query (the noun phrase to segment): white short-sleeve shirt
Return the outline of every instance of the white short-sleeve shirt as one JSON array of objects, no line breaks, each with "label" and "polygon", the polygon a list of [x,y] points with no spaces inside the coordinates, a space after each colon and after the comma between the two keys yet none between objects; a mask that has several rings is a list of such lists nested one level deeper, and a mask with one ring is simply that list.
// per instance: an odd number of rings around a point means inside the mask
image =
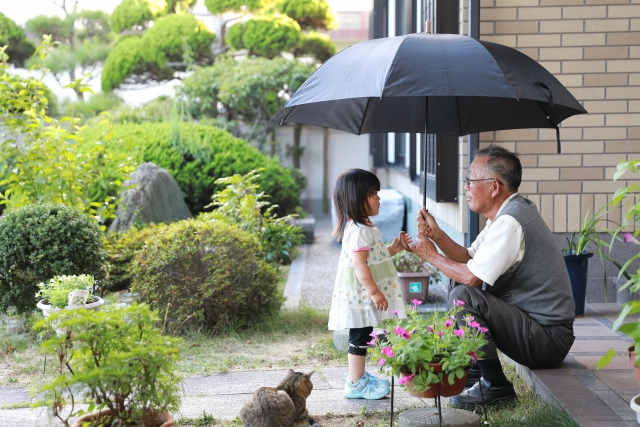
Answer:
[{"label": "white short-sleeve shirt", "polygon": [[[467,266],[474,275],[489,285],[493,285],[498,278],[506,272],[517,267],[523,258],[525,247],[524,233],[521,225],[516,219],[508,215],[502,215],[493,222],[488,219],[485,227],[467,250],[472,259],[467,262]],[[519,193],[515,193],[505,200],[496,214],[497,217],[503,208]]]}]

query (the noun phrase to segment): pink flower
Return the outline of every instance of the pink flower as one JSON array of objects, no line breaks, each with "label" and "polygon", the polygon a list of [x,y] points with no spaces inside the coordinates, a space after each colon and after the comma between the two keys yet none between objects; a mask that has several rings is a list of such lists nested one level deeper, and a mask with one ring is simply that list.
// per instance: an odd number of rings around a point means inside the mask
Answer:
[{"label": "pink flower", "polygon": [[462,329],[458,329],[453,331],[454,335],[459,336],[463,336],[465,332],[464,329],[460,328]]},{"label": "pink flower", "polygon": [[417,333],[417,329],[414,328],[412,332],[410,333],[415,334]]},{"label": "pink flower", "polygon": [[373,331],[368,335],[374,338],[377,338],[377,335],[375,331]]},{"label": "pink flower", "polygon": [[438,331],[437,333],[438,337],[442,337],[443,333],[442,331]]},{"label": "pink flower", "polygon": [[394,355],[394,354],[393,350],[391,346],[388,346],[382,349],[382,353],[388,357],[393,357]]},{"label": "pink flower", "polygon": [[459,307],[463,306],[465,304],[464,301],[460,300],[456,300],[455,303],[456,306]]},{"label": "pink flower", "polygon": [[484,327],[479,327],[478,329],[481,333],[485,333],[488,332],[489,329]]},{"label": "pink flower", "polygon": [[410,335],[409,335],[408,331],[400,327],[399,327],[394,330],[394,333],[405,338],[406,340],[410,339]]},{"label": "pink flower", "polygon": [[632,234],[627,232],[627,233],[624,234],[623,238],[624,242],[631,242],[640,245],[640,241],[639,241],[635,238],[634,238]]},{"label": "pink flower", "polygon": [[386,363],[384,359],[385,358],[380,358],[378,361],[378,365],[381,366],[385,364]]},{"label": "pink flower", "polygon": [[408,376],[404,376],[399,379],[399,384],[405,384],[414,377],[414,374],[412,374]]},{"label": "pink flower", "polygon": [[477,359],[477,354],[474,352],[467,352],[466,354],[471,357],[472,361],[475,363]]},{"label": "pink flower", "polygon": [[413,303],[411,304],[417,305],[415,306],[422,304],[422,301],[415,299],[414,298],[411,302]]},{"label": "pink flower", "polygon": [[472,321],[474,320],[474,316],[468,315],[466,317],[465,315],[465,320],[467,323]]},{"label": "pink flower", "polygon": [[434,331],[433,326],[435,325],[429,325],[427,328],[429,332],[433,333]]},{"label": "pink flower", "polygon": [[444,322],[445,329],[446,327],[447,329],[453,325],[453,324],[452,320],[448,319]]},{"label": "pink flower", "polygon": [[397,319],[398,317],[398,310],[394,309],[393,311],[392,309],[392,313],[396,316]]},{"label": "pink flower", "polygon": [[481,325],[477,322],[473,321],[467,324],[469,325],[467,326],[472,327],[479,328],[480,326]]},{"label": "pink flower", "polygon": [[367,342],[367,345],[371,346],[375,346],[376,342],[376,339],[375,338],[369,342]]}]

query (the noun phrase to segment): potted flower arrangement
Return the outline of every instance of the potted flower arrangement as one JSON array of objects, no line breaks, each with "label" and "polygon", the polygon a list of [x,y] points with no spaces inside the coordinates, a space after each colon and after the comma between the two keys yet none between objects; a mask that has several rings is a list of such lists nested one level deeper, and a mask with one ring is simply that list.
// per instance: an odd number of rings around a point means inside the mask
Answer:
[{"label": "potted flower arrangement", "polygon": [[594,256],[594,252],[588,252],[587,249],[593,245],[604,267],[604,277],[603,281],[605,300],[607,296],[607,274],[605,260],[607,260],[614,264],[617,268],[621,268],[619,264],[605,253],[604,247],[610,249],[610,244],[600,238],[599,233],[602,232],[613,234],[609,229],[599,229],[598,226],[601,221],[616,223],[605,218],[610,211],[606,210],[607,204],[594,213],[592,217],[588,209],[579,232],[571,234],[570,238],[567,238],[567,245],[562,251],[569,275],[575,304],[575,313],[576,317],[582,317],[584,313],[588,272],[588,259]]},{"label": "potted flower arrangement", "polygon": [[[57,312],[68,311],[82,308],[90,310],[98,310],[104,304],[104,300],[99,297],[92,294],[95,283],[94,276],[84,274],[82,275],[65,275],[55,276],[46,283],[42,282],[38,284],[39,291],[35,294],[38,300],[37,307],[41,309],[45,318],[48,318],[52,313]],[[58,335],[64,334],[64,330],[57,328]]]},{"label": "potted flower arrangement", "polygon": [[[37,323],[35,329],[48,339],[41,344],[42,351],[50,356],[57,376],[42,388],[45,397],[33,405],[49,407],[53,414],[65,427],[110,426],[170,427],[175,423],[171,414],[179,409],[180,393],[179,384],[181,380],[173,371],[179,358],[178,346],[182,340],[162,335],[157,325],[159,321],[157,314],[144,305],[135,304],[127,307],[109,306],[102,311],[78,310],[62,313],[52,313],[50,317]],[[50,333],[57,321],[65,333],[60,336]],[[81,401],[88,404],[88,410],[78,409],[76,404]],[[72,425],[70,419],[80,416]]]},{"label": "potted flower arrangement", "polygon": [[456,301],[454,306],[446,313],[436,312],[430,317],[421,316],[416,309],[420,302],[414,299],[406,319],[392,321],[391,330],[382,337],[375,337],[369,344],[374,346],[372,354],[377,361],[380,369],[390,375],[399,376],[399,384],[403,385],[410,394],[423,398],[436,396],[438,392],[445,397],[459,394],[464,388],[469,369],[478,357],[482,356],[481,348],[489,342],[483,337],[487,329],[482,327],[470,315],[465,318],[466,326],[456,325],[456,316],[462,309],[464,302]]},{"label": "potted flower arrangement", "polygon": [[409,303],[415,299],[425,303],[428,293],[429,282],[434,279],[439,272],[433,266],[433,269],[416,254],[412,252],[400,251],[393,256],[392,258],[396,268],[401,288],[401,292],[405,303]]}]

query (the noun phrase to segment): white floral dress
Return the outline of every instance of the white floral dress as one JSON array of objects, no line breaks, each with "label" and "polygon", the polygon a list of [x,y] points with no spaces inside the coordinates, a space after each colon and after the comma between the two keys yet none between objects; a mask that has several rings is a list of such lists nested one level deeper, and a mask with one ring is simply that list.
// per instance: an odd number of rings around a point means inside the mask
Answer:
[{"label": "white floral dress", "polygon": [[[381,320],[395,318],[392,310],[397,310],[399,318],[406,318],[406,311],[395,266],[383,241],[380,231],[375,227],[358,224],[350,221],[346,227],[342,241],[342,249],[334,289],[328,325],[328,330],[337,330],[378,326]],[[371,299],[364,286],[359,282],[352,264],[352,251],[368,250],[367,262],[375,282],[388,301],[388,309],[384,311],[378,310],[373,307]]]}]

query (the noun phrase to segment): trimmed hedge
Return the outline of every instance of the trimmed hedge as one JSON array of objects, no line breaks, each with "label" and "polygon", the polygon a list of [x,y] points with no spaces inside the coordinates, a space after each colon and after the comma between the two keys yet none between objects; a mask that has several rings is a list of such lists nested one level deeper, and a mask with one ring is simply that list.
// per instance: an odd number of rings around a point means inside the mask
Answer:
[{"label": "trimmed hedge", "polygon": [[262,316],[272,314],[278,310],[283,300],[277,286],[278,276],[274,267],[261,260],[259,240],[255,236],[238,228],[220,223],[194,220],[185,220],[165,226],[160,226],[144,247],[137,253],[131,269],[133,276],[132,292],[138,292],[141,301],[147,303],[166,317],[167,332],[173,333],[189,328],[201,328],[215,333],[228,326],[241,327],[250,326]]},{"label": "trimmed hedge", "polygon": [[91,274],[99,284],[105,276],[104,262],[103,237],[97,222],[77,208],[58,204],[46,204],[42,205],[30,205],[3,213],[0,219],[0,312],[6,312],[9,306],[14,306],[20,314],[35,310],[37,301],[34,296],[38,289],[37,284],[48,280],[58,275]]},{"label": "trimmed hedge", "polygon": [[[271,203],[280,205],[276,211],[280,217],[294,212],[300,204],[299,193],[300,189],[294,181],[289,170],[281,165],[277,159],[266,157],[243,140],[233,137],[230,133],[214,127],[185,123],[146,123],[138,124],[129,123],[113,125],[114,143],[106,148],[117,150],[130,146],[138,147],[138,163],[152,162],[168,171],[176,180],[184,194],[186,203],[193,214],[209,210],[204,208],[211,203],[212,195],[224,187],[213,183],[219,178],[240,174],[244,175],[254,169],[261,167],[266,168],[256,181],[264,192],[271,196]],[[84,130],[87,143],[92,143],[101,139],[102,130],[99,126]],[[121,139],[130,144],[117,144]]]}]

